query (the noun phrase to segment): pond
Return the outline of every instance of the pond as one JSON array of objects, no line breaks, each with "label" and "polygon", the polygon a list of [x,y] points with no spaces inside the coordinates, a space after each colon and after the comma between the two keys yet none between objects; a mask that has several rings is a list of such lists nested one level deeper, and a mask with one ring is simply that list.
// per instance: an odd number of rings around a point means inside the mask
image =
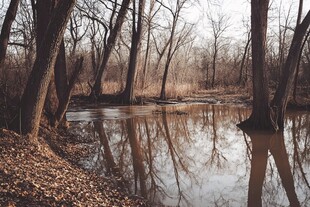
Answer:
[{"label": "pond", "polygon": [[118,185],[132,193],[148,198],[154,206],[247,206],[248,201],[256,204],[262,202],[262,206],[288,206],[299,200],[301,206],[310,206],[310,189],[309,185],[310,175],[310,112],[287,111],[284,132],[272,134],[262,133],[252,133],[246,134],[235,125],[248,117],[251,109],[239,106],[212,105],[200,104],[185,105],[159,106],[154,105],[146,106],[103,106],[83,108],[72,108],[67,114],[67,119],[72,122],[70,130],[77,135],[89,138],[89,146],[94,149],[90,156],[79,161],[85,168],[96,171],[101,174],[113,178]]}]

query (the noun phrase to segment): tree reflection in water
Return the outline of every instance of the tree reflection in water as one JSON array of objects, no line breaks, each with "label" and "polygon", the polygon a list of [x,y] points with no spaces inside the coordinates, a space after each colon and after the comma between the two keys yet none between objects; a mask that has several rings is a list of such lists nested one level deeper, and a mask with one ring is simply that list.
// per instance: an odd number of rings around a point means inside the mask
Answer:
[{"label": "tree reflection in water", "polygon": [[251,170],[249,183],[248,198],[248,207],[256,207],[262,206],[262,192],[265,175],[267,166],[268,152],[269,150],[273,157],[289,201],[291,206],[295,206],[296,207],[300,206],[296,193],[294,185],[293,176],[291,172],[289,161],[284,142],[283,132],[274,133],[262,132],[253,131],[255,132],[250,131],[246,133],[250,136],[252,144],[252,151]]},{"label": "tree reflection in water", "polygon": [[[302,206],[310,206],[310,191],[308,187],[310,156],[310,136],[309,113],[288,113],[284,134],[262,134],[248,133],[249,137],[234,125],[247,116],[249,112],[246,108],[208,105],[181,106],[159,107],[156,113],[145,115],[131,115],[131,108],[128,109],[128,113],[115,119],[99,110],[97,119],[103,120],[89,124],[81,122],[75,125],[75,131],[80,130],[82,136],[96,137],[93,146],[97,149],[94,154],[84,162],[89,168],[93,169],[106,176],[111,176],[120,187],[147,198],[156,206],[166,205],[173,206],[246,206],[248,201],[249,206],[281,206],[285,205],[298,206],[298,198]],[[184,111],[188,114],[174,113],[177,111]],[[270,155],[275,159],[268,159]]]}]

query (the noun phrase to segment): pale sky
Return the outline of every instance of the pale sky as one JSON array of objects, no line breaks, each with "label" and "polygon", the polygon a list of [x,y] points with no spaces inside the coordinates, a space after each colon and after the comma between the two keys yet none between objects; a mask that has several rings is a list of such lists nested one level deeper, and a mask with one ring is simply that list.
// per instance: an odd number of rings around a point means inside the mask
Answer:
[{"label": "pale sky", "polygon": [[[196,28],[201,37],[205,37],[210,30],[210,24],[208,23],[207,12],[210,11],[213,15],[217,10],[230,17],[230,27],[227,29],[226,36],[233,37],[238,39],[242,38],[246,31],[243,25],[242,20],[250,20],[250,0],[212,0],[210,1],[217,2],[221,2],[218,4],[209,4],[210,0],[206,0],[200,0],[200,5],[192,9],[190,16],[191,21],[196,22],[200,25]],[[292,24],[295,24],[298,8],[299,0],[270,0],[270,7],[269,16],[271,20],[269,20],[269,27],[278,26],[278,20],[272,20],[272,17],[278,17],[279,13],[279,9],[281,8],[281,15],[283,19],[286,16],[291,6],[291,10]],[[303,9],[303,17],[308,10],[310,10],[310,0],[304,0]]]}]

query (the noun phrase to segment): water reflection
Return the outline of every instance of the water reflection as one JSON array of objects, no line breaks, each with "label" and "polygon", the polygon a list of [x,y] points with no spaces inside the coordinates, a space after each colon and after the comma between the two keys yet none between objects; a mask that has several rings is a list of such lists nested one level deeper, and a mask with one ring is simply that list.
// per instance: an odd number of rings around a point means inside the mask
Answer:
[{"label": "water reflection", "polygon": [[[182,106],[136,108],[132,107],[120,107],[119,112],[117,107],[113,107],[113,118],[109,109],[92,109],[91,113],[94,118],[94,122],[74,122],[71,130],[80,135],[92,137],[96,140],[92,145],[97,149],[93,155],[86,160],[80,160],[88,168],[94,170],[106,176],[111,176],[122,188],[149,199],[156,206],[248,206],[284,206],[298,206],[298,199],[302,207],[310,205],[309,175],[310,153],[310,137],[309,113],[289,113],[286,120],[286,128],[283,134],[257,134],[249,132],[243,132],[236,127],[236,123],[248,116],[248,109],[237,107],[206,105],[180,105]],[[72,111],[66,115],[70,121],[75,121],[74,117],[79,117],[79,121],[83,120],[84,114],[87,121],[91,121],[85,111]]]},{"label": "water reflection", "polygon": [[286,192],[290,205],[295,207],[300,206],[296,193],[294,185],[293,175],[292,175],[284,140],[283,132],[274,133],[262,132],[247,132],[251,139],[252,145],[252,151],[251,170],[249,183],[248,200],[248,206],[262,206],[262,190],[266,172],[268,156],[268,152],[269,150],[274,160],[277,168],[284,188]]}]

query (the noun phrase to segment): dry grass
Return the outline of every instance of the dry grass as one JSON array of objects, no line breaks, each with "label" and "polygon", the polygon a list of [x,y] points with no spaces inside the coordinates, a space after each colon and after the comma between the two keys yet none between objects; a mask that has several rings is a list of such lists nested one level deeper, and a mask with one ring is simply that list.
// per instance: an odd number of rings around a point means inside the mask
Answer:
[{"label": "dry grass", "polygon": [[[174,84],[168,83],[166,87],[166,94],[168,98],[173,98],[190,96],[194,93],[200,90],[199,89],[198,83],[196,84]],[[161,86],[160,84],[156,85],[152,84],[147,86],[142,90],[141,88],[137,87],[136,86],[135,92],[136,96],[149,97],[158,97],[160,96]],[[103,93],[106,94],[117,94],[121,92],[123,90],[119,82],[118,82],[108,81],[110,82],[105,82],[103,86]],[[73,95],[86,95],[90,94],[90,89],[91,91],[89,84],[85,82],[80,82],[76,84],[76,85],[73,92]]]}]

